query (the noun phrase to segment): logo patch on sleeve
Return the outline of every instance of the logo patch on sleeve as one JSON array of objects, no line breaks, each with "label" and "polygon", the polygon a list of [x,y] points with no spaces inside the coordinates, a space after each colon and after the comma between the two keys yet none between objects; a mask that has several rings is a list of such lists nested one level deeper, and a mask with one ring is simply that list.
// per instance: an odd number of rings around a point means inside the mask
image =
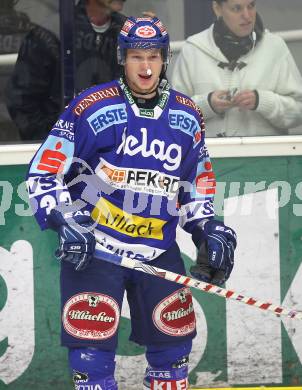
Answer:
[{"label": "logo patch on sleeve", "polygon": [[64,173],[68,170],[71,160],[73,156],[74,148],[74,144],[68,140],[53,135],[49,135],[47,139],[43,145],[39,150],[36,155],[31,168],[31,173],[52,173],[50,174]]},{"label": "logo patch on sleeve", "polygon": [[80,339],[103,340],[111,337],[116,333],[119,321],[120,313],[118,303],[111,297],[103,294],[88,292],[83,293],[72,296],[66,303],[63,310],[62,320],[65,331],[75,337]]}]

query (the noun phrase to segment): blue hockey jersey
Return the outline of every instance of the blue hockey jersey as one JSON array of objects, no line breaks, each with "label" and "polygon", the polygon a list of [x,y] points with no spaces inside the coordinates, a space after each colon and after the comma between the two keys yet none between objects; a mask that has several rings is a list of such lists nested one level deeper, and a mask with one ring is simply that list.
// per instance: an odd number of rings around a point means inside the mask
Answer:
[{"label": "blue hockey jersey", "polygon": [[176,228],[178,223],[189,233],[201,219],[213,217],[213,198],[215,190],[215,179],[207,150],[204,141],[204,125],[201,111],[192,100],[182,94],[171,89],[166,80],[162,84],[158,102],[154,109],[138,108],[127,86],[121,79],[109,83],[92,87],[77,96],[64,111],[31,161],[27,179],[28,192],[36,218],[42,229],[48,228],[47,217],[51,209],[62,203],[70,204],[89,213],[95,222],[95,234],[97,239],[106,249],[118,254],[141,260],[152,260],[170,247],[175,240]]}]

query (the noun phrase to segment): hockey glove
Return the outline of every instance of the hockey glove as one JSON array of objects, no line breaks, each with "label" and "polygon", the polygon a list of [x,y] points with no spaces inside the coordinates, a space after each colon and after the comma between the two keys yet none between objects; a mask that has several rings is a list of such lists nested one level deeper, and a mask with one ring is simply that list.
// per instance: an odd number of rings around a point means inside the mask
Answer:
[{"label": "hockey glove", "polygon": [[95,247],[95,237],[91,229],[93,222],[88,214],[79,211],[72,213],[67,213],[61,212],[56,209],[52,209],[48,218],[49,227],[58,232],[59,238],[59,248],[56,250],[55,255],[57,259],[67,261],[75,265],[75,270],[78,271],[85,269],[93,259]]},{"label": "hockey glove", "polygon": [[218,285],[222,285],[229,277],[232,271],[234,263],[234,253],[237,243],[236,238],[236,234],[233,229],[224,225],[222,222],[212,219],[211,220],[203,221],[194,229],[192,236],[193,240],[198,248],[198,252],[196,265],[192,266],[190,270],[192,276],[200,280]]}]

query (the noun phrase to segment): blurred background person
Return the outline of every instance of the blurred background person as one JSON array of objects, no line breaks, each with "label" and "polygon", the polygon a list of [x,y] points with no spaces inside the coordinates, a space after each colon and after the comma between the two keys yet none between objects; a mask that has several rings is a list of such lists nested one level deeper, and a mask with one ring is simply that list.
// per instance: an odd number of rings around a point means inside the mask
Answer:
[{"label": "blurred background person", "polygon": [[18,52],[25,35],[30,29],[33,26],[29,18],[26,14],[22,12],[16,11],[14,7],[19,0],[1,0],[0,5],[0,54],[9,54]]},{"label": "blurred background person", "polygon": [[208,137],[227,136],[248,136],[288,134],[288,129],[302,124],[302,79],[295,62],[286,44],[280,37],[265,30],[260,16],[256,11],[256,0],[217,0],[212,2],[213,7],[217,20],[207,29],[188,38],[185,43],[175,65],[172,76],[172,83],[174,88],[190,96],[201,107],[206,121]]},{"label": "blurred background person", "polygon": [[[33,24],[27,14],[16,10],[15,6],[19,0],[0,0],[0,55],[6,57],[6,55],[12,55],[13,53],[17,53],[26,34],[33,26]],[[0,82],[0,142],[18,140],[19,138],[19,131],[11,120],[4,101],[4,91],[7,79],[10,75],[11,69],[7,61],[5,65],[1,63]]]},{"label": "blurred background person", "polygon": [[[56,34],[41,26],[34,25],[26,36],[19,51],[17,60],[12,74],[5,89],[5,99],[8,110],[19,131],[22,140],[39,140],[44,139],[55,122],[62,108],[60,49],[60,40]],[[119,76],[120,68],[116,59],[117,37],[126,17],[121,14],[125,0],[80,0],[75,7],[75,94],[92,85],[110,81]]]}]

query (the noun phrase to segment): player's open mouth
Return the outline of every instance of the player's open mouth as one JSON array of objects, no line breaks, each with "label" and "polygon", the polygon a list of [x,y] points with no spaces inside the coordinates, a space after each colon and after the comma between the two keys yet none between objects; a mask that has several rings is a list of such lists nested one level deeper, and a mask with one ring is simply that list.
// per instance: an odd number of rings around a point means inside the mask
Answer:
[{"label": "player's open mouth", "polygon": [[147,80],[151,78],[153,76],[151,75],[145,75],[139,74],[139,77],[145,80]]}]

